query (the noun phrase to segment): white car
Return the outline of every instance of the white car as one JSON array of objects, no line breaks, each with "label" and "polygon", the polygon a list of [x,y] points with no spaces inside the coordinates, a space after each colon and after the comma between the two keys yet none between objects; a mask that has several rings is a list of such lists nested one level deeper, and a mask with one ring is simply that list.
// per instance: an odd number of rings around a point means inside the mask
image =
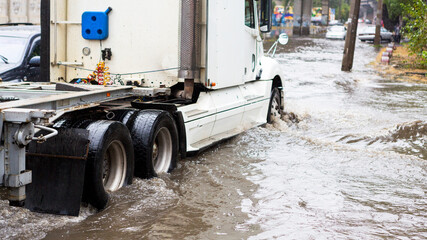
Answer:
[{"label": "white car", "polygon": [[329,21],[329,26],[342,25],[340,21],[336,20],[333,20]]},{"label": "white car", "polygon": [[[369,41],[374,41],[375,35],[376,26],[371,26],[362,30],[358,37],[362,42]],[[391,42],[392,40],[392,33],[385,29],[386,28],[381,27],[380,33],[381,41],[386,41]]]},{"label": "white car", "polygon": [[345,40],[345,39],[347,32],[347,28],[343,26],[331,26],[333,27],[329,27],[326,34],[326,38],[329,39],[336,39]]}]

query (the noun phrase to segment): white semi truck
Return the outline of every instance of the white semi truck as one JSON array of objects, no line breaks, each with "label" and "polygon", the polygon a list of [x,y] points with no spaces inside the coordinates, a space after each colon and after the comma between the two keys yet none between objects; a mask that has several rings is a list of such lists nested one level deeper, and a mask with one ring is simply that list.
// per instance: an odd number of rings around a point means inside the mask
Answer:
[{"label": "white semi truck", "polygon": [[0,185],[9,188],[8,198],[12,205],[24,206],[34,211],[78,216],[81,200],[101,210],[107,205],[109,194],[131,183],[134,177],[148,178],[172,171],[177,166],[177,160],[251,128],[273,121],[283,112],[283,76],[279,64],[273,59],[264,55],[263,41],[259,32],[269,32],[271,24],[271,0],[158,0],[154,1],[78,0],[51,0],[42,2],[41,10],[42,42],[40,64],[43,83],[4,83],[0,85]]}]

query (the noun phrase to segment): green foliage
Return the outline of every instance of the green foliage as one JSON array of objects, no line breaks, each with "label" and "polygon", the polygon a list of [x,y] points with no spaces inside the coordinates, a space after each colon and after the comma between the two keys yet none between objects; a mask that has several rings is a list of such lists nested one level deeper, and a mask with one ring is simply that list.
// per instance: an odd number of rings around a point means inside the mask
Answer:
[{"label": "green foliage", "polygon": [[349,17],[350,9],[350,5],[346,3],[343,3],[341,6],[340,17],[341,15],[341,19],[344,23]]},{"label": "green foliage", "polygon": [[336,11],[336,18],[337,20],[341,20],[343,22],[347,21],[350,11],[350,1],[344,0],[329,0],[330,6],[330,8],[334,8]]},{"label": "green foliage", "polygon": [[398,19],[402,14],[403,8],[402,10],[401,4],[407,4],[412,1],[410,0],[384,0],[383,3],[387,6],[388,14],[389,12],[389,17],[391,20],[396,22]]},{"label": "green foliage", "polygon": [[420,57],[421,61],[422,61],[424,66],[427,66],[427,29],[427,4],[422,0],[412,0],[406,4],[401,4],[405,25],[402,30],[403,30],[405,36],[409,38],[408,46],[410,51]]},{"label": "green foliage", "polygon": [[421,59],[421,63],[426,69],[427,67],[427,51],[422,51]]}]

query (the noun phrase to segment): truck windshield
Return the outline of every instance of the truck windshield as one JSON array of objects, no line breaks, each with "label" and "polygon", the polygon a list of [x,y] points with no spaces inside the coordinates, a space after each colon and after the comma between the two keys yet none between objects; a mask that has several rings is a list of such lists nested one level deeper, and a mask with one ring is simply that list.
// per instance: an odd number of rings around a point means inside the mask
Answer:
[{"label": "truck windshield", "polygon": [[24,53],[25,48],[26,44],[26,39],[23,38],[9,37],[0,36],[0,55],[3,57],[1,58],[6,60],[7,61],[1,60],[0,59],[0,64],[5,64],[7,63],[12,64],[20,62],[21,59]]}]

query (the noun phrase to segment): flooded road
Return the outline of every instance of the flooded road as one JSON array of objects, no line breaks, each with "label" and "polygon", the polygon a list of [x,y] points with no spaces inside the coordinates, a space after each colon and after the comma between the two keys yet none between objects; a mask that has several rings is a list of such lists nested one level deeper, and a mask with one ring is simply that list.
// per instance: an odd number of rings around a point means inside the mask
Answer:
[{"label": "flooded road", "polygon": [[285,84],[286,116],[276,124],[252,129],[194,157],[183,160],[172,174],[149,180],[135,180],[134,184],[115,193],[108,208],[99,213],[88,207],[83,207],[79,218],[32,213],[27,210],[8,207],[7,200],[0,203],[0,239],[293,239],[376,239],[380,238],[427,239],[427,85],[405,82],[390,76],[380,76],[371,64],[377,53],[371,44],[357,43],[353,71],[349,73],[341,72],[342,51],[344,42],[309,38],[291,38],[289,45],[280,48],[276,57],[280,62],[286,74]]}]

